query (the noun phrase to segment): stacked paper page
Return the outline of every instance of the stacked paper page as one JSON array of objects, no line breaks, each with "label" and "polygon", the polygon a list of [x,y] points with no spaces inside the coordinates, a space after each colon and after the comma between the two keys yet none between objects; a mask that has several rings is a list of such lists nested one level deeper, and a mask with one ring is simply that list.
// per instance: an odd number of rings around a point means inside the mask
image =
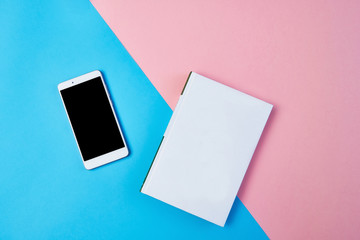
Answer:
[{"label": "stacked paper page", "polygon": [[141,192],[202,218],[221,226],[224,226],[229,213],[267,120],[272,109],[272,105],[263,101],[192,72],[189,77],[163,138],[157,153],[143,185]]}]

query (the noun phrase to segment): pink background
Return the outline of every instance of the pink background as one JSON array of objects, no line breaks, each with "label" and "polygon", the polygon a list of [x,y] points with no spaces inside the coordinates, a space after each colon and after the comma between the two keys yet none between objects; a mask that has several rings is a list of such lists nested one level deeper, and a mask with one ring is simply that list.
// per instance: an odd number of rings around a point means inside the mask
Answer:
[{"label": "pink background", "polygon": [[194,71],[271,103],[274,109],[239,193],[239,197],[271,239],[355,239],[360,237],[360,55],[360,1],[316,1],[312,0],[296,1],[275,0],[267,1],[150,1],[92,0],[93,4],[171,107],[174,108],[189,72]]}]

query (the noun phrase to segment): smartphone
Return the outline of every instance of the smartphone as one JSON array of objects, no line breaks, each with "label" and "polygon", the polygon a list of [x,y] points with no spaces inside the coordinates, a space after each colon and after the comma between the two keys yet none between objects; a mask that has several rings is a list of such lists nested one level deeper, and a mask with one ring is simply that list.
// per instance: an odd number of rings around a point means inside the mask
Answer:
[{"label": "smartphone", "polygon": [[84,164],[85,168],[89,170],[103,165],[125,157],[130,153],[127,146],[108,93],[107,89],[100,71],[94,71],[61,83],[57,86],[68,117],[78,147]]}]

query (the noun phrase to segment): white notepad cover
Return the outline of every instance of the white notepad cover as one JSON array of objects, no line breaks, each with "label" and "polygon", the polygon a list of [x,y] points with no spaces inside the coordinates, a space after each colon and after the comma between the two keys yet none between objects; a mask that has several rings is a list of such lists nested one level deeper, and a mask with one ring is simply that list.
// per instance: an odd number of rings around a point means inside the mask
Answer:
[{"label": "white notepad cover", "polygon": [[207,78],[193,72],[191,72],[185,87],[166,130],[162,141],[143,185],[141,192],[220,226],[224,226],[257,144],[273,106],[270,104]]}]

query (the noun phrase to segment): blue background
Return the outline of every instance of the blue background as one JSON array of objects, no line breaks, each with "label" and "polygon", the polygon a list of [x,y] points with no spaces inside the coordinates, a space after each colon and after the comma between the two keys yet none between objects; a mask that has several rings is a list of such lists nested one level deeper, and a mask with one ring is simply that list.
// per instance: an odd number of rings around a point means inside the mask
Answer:
[{"label": "blue background", "polygon": [[[268,238],[240,201],[236,200],[226,225],[222,228],[142,194],[139,191],[172,112],[141,70],[90,3],[86,0],[28,1],[1,0],[0,5],[0,21],[1,25],[0,44],[0,239],[125,239],[146,238],[183,239],[240,238],[257,239]],[[97,69],[102,71],[108,87],[131,153],[129,157],[91,171],[85,170],[79,153],[57,89],[57,84],[61,82]]]}]

